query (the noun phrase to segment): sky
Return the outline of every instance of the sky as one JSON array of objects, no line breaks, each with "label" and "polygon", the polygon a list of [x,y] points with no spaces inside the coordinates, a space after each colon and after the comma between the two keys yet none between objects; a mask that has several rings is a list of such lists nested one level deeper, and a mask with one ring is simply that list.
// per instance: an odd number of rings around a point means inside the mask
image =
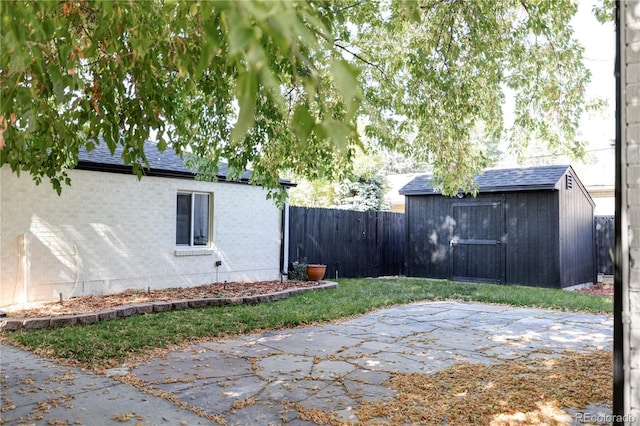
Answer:
[{"label": "sky", "polygon": [[591,157],[598,162],[594,164],[572,164],[582,182],[586,185],[600,185],[613,186],[615,181],[615,161],[613,143],[615,139],[615,78],[614,74],[615,58],[615,26],[613,22],[602,24],[597,21],[591,11],[593,1],[587,0],[579,0],[579,10],[574,20],[574,28],[577,38],[584,47],[585,64],[590,70],[592,74],[591,82],[587,90],[587,97],[592,98],[599,97],[607,101],[607,106],[604,111],[591,114],[583,118],[580,128],[581,137],[589,141],[588,151]]},{"label": "sky", "polygon": [[[592,73],[591,83],[588,87],[588,97],[599,97],[607,101],[607,106],[603,112],[585,117],[582,121],[580,129],[583,138],[589,141],[588,152],[594,161],[590,164],[573,163],[572,165],[583,184],[588,187],[607,187],[613,189],[615,182],[615,153],[614,149],[615,133],[615,78],[614,74],[616,38],[614,23],[601,24],[596,20],[591,11],[593,0],[580,0],[579,9],[574,21],[574,28],[578,39],[584,46],[585,63]],[[594,198],[596,205],[594,214],[599,215],[613,215],[615,211],[615,200],[612,193],[609,198]]]},{"label": "sky", "polygon": [[[562,157],[544,160],[558,164],[569,164],[573,167],[582,183],[588,187],[606,187],[613,188],[615,181],[615,159],[613,143],[615,139],[615,78],[614,74],[615,56],[615,26],[613,22],[601,25],[593,15],[592,7],[596,0],[579,0],[579,9],[572,23],[577,40],[583,45],[585,64],[591,72],[591,82],[587,88],[587,99],[604,99],[608,105],[601,111],[586,114],[581,121],[578,137],[588,142],[586,162],[582,162]],[[608,200],[596,200],[596,214],[614,214],[614,200],[611,196]],[[516,161],[505,156],[498,167],[518,167]],[[532,163],[541,159],[532,157]],[[508,122],[508,111],[504,111]]]},{"label": "sky", "polygon": [[584,55],[586,64],[593,74],[592,82],[590,86],[590,91],[594,94],[604,97],[610,97],[612,105],[615,100],[615,83],[614,74],[615,52],[615,27],[613,22],[606,24],[602,24],[597,21],[591,11],[591,7],[594,2],[586,0],[581,0],[578,13],[574,19],[574,30],[578,39],[583,45],[585,49]]}]

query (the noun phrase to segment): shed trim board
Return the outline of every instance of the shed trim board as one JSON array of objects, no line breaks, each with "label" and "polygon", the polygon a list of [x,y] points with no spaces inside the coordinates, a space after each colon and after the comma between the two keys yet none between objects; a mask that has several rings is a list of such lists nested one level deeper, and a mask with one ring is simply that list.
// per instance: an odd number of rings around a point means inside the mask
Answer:
[{"label": "shed trim board", "polygon": [[570,166],[545,166],[519,169],[494,169],[476,177],[478,192],[476,196],[461,193],[456,197],[445,197],[440,194],[428,175],[417,177],[399,191],[406,197],[407,245],[407,275],[414,276],[469,281],[561,288],[596,281],[596,268],[593,221],[594,202]]}]

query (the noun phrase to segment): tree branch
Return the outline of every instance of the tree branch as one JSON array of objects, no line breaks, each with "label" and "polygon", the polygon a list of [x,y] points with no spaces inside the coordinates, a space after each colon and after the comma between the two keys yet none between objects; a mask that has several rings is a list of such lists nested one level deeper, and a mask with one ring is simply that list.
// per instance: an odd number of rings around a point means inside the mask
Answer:
[{"label": "tree branch", "polygon": [[355,58],[364,63],[374,68],[380,72],[385,79],[388,79],[387,75],[380,65],[372,63],[372,62],[366,59],[360,55],[352,51],[347,47],[337,42],[337,40],[332,44],[336,47],[346,52],[351,55]]},{"label": "tree branch", "polygon": [[341,11],[345,11],[359,6],[363,4],[367,3],[368,0],[362,0],[358,2],[344,7],[340,9],[337,10]]},{"label": "tree branch", "polygon": [[[547,26],[545,25],[542,32],[550,46],[556,57],[557,57],[557,53],[558,51],[550,35],[549,34]],[[525,1],[526,0],[520,0],[519,2],[531,20],[533,17],[528,6]],[[537,40],[536,43],[537,45]]]}]

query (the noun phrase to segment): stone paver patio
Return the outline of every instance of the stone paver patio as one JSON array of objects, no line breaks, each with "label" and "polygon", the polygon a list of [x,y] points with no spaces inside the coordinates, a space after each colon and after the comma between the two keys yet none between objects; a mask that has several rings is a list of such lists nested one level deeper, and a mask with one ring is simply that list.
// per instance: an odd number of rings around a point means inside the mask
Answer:
[{"label": "stone paver patio", "polygon": [[[301,418],[295,406],[326,411],[339,421],[358,423],[354,410],[363,401],[381,401],[393,398],[394,392],[382,385],[393,373],[433,373],[461,361],[489,364],[507,360],[556,356],[566,350],[587,351],[612,348],[612,316],[461,302],[423,302],[380,310],[354,319],[324,325],[286,329],[195,344],[169,353],[166,358],[155,358],[131,368],[126,367],[110,370],[111,375],[129,374],[149,389],[168,395],[183,404],[224,419],[229,425],[265,425],[272,424],[305,425],[315,424]],[[180,409],[163,400],[111,379],[57,366],[34,356],[3,345],[3,392],[17,407],[2,413],[2,418],[11,421],[28,415],[40,399],[51,396],[47,387],[22,395],[16,393],[30,381],[47,383],[46,373],[52,376],[68,370],[69,380],[58,384],[62,389],[58,394],[71,396],[75,409],[58,408],[58,418],[83,422],[82,412],[89,406],[94,419],[103,417],[105,424],[110,424],[108,413],[117,411],[137,413],[140,424],[167,424],[153,420],[165,409],[170,410],[160,418],[183,418],[184,424],[213,424],[210,420]]]}]

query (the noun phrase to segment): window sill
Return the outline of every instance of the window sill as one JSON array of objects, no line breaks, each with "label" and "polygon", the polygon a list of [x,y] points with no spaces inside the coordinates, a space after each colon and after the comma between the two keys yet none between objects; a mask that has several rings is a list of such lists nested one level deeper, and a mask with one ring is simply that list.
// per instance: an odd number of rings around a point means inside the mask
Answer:
[{"label": "window sill", "polygon": [[174,252],[174,256],[180,257],[185,256],[211,256],[216,252],[211,248],[205,248],[187,247],[182,248],[176,248]]}]

